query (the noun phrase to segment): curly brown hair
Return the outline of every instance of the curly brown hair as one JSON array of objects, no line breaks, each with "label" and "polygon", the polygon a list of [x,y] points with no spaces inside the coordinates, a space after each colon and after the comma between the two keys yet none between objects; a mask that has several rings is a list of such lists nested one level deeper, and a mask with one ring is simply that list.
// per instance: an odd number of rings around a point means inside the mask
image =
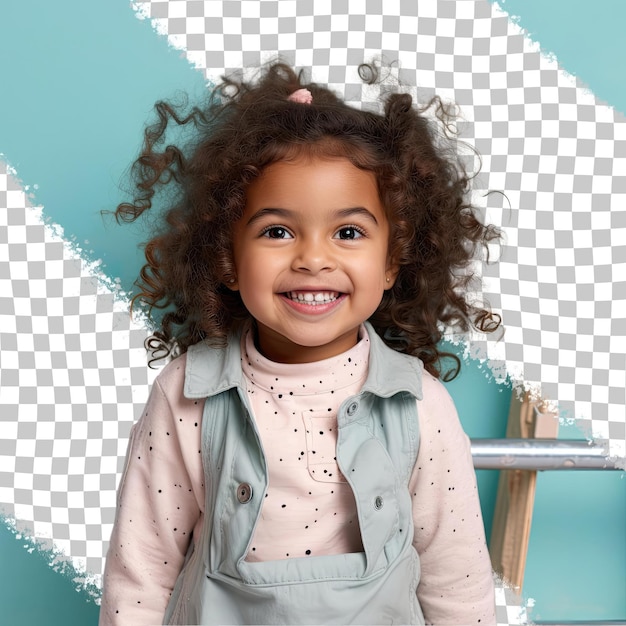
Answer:
[{"label": "curly brown hair", "polygon": [[[230,332],[250,318],[238,294],[225,286],[234,278],[231,235],[233,225],[243,212],[247,185],[270,163],[303,155],[347,158],[357,167],[373,172],[390,225],[389,256],[400,270],[393,288],[386,291],[370,322],[391,348],[420,357],[429,373],[440,377],[443,357],[451,357],[456,363],[443,377],[449,380],[459,372],[459,358],[439,348],[444,326],[466,331],[472,326],[486,333],[495,330],[501,321],[488,310],[470,303],[466,295],[472,274],[468,267],[486,245],[500,236],[498,229],[483,224],[468,199],[469,178],[452,143],[443,141],[442,124],[424,114],[432,108],[444,124],[452,118],[443,103],[436,97],[421,108],[414,106],[411,95],[397,91],[386,96],[383,115],[349,106],[326,88],[307,81],[286,64],[275,63],[265,67],[256,83],[228,77],[209,94],[207,102],[183,116],[175,105],[160,101],[155,106],[159,121],[145,130],[143,150],[131,169],[137,190],[133,202],[120,204],[115,212],[118,221],[134,221],[153,205],[157,189],[173,190],[158,232],[145,246],[146,262],[136,283],[140,291],[132,300],[146,303],[151,313],[153,308],[165,310],[158,328],[146,343],[154,358],[185,352],[190,345],[205,339],[222,345]],[[184,146],[162,145],[169,125],[193,129],[193,140]],[[289,101],[287,96],[304,86],[312,93],[312,103],[305,105]],[[376,67],[365,66],[370,82],[376,81]]]}]

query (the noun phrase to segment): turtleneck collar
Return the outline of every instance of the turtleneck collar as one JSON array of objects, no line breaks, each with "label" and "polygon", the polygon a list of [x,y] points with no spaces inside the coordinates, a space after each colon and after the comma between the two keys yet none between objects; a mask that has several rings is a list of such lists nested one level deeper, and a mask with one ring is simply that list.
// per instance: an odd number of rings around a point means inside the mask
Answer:
[{"label": "turtleneck collar", "polygon": [[263,356],[255,346],[252,328],[243,334],[241,349],[241,363],[244,374],[251,383],[271,393],[278,392],[296,395],[309,395],[319,393],[327,393],[353,384],[358,381],[364,381],[367,376],[370,345],[369,336],[365,327],[361,325],[358,343],[349,350],[339,355],[319,361],[309,363],[289,364],[274,362]]},{"label": "turtleneck collar", "polygon": [[[241,337],[236,335],[222,348],[211,347],[207,342],[201,342],[190,347],[186,354],[184,393],[186,398],[205,398],[235,387],[246,388],[241,365]],[[370,342],[367,378],[362,388],[362,392],[369,392],[381,397],[389,397],[401,391],[407,391],[418,399],[422,398],[421,384],[422,372],[422,365],[418,358],[397,352],[386,346],[369,323],[365,321],[364,326],[367,330]]]}]

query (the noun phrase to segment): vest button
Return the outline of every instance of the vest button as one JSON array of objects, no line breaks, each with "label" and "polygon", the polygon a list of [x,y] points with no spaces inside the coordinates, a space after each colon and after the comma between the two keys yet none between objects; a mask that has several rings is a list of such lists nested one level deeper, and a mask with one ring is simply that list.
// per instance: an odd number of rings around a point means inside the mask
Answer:
[{"label": "vest button", "polygon": [[358,402],[353,402],[348,406],[347,411],[348,416],[352,416],[357,412],[358,408],[359,407]]},{"label": "vest button", "polygon": [[237,489],[237,498],[240,503],[244,504],[249,502],[252,498],[252,488],[250,484],[246,483],[241,483]]},{"label": "vest button", "polygon": [[383,498],[380,496],[376,496],[374,500],[374,507],[377,511],[378,510],[382,509],[383,505]]}]

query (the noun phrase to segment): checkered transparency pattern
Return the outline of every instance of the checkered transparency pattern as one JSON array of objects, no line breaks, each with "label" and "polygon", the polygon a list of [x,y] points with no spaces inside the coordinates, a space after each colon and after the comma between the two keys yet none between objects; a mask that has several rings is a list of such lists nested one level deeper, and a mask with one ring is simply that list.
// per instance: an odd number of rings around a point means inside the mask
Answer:
[{"label": "checkered transparency pattern", "polygon": [[12,520],[21,532],[70,560],[79,574],[85,575],[84,583],[98,584],[103,565],[103,557],[114,519],[116,486],[122,469],[130,428],[145,403],[153,372],[147,368],[143,342],[147,335],[146,327],[130,321],[127,302],[115,296],[114,285],[107,285],[62,236],[42,221],[41,210],[30,206],[28,197],[4,163],[0,164],[0,513]]},{"label": "checkered transparency pattern", "polygon": [[[562,417],[574,419],[589,436],[608,444],[611,456],[626,456],[626,281],[626,120],[601,103],[541,52],[499,8],[485,0],[433,0],[419,4],[411,0],[306,0],[290,1],[155,0],[133,3],[140,17],[147,18],[213,82],[225,73],[251,68],[278,56],[298,67],[309,68],[314,81],[327,84],[356,107],[377,108],[381,88],[363,86],[357,71],[359,63],[379,57],[390,62],[389,72],[422,102],[436,94],[461,106],[462,118],[458,124],[461,139],[475,146],[482,158],[482,173],[474,180],[474,201],[490,221],[503,229],[505,247],[490,251],[501,260],[496,264],[478,262],[473,270],[484,278],[484,288],[473,294],[478,301],[486,300],[503,319],[505,333],[501,339],[476,333],[464,338],[469,356],[487,359],[497,376],[509,375],[518,389],[529,389],[560,408]],[[477,168],[479,159],[467,154],[469,167]]]}]

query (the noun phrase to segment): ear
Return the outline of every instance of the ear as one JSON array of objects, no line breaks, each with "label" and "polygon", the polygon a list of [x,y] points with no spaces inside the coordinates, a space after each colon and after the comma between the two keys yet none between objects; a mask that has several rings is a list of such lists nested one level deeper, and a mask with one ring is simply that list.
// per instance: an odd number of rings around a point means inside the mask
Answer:
[{"label": "ear", "polygon": [[233,291],[238,291],[239,289],[238,282],[236,278],[237,277],[233,277],[231,278],[225,282],[226,287],[230,290]]},{"label": "ear", "polygon": [[385,282],[384,289],[387,290],[391,289],[394,285],[396,280],[399,273],[400,268],[398,264],[392,263],[390,258],[387,268],[385,272]]}]

